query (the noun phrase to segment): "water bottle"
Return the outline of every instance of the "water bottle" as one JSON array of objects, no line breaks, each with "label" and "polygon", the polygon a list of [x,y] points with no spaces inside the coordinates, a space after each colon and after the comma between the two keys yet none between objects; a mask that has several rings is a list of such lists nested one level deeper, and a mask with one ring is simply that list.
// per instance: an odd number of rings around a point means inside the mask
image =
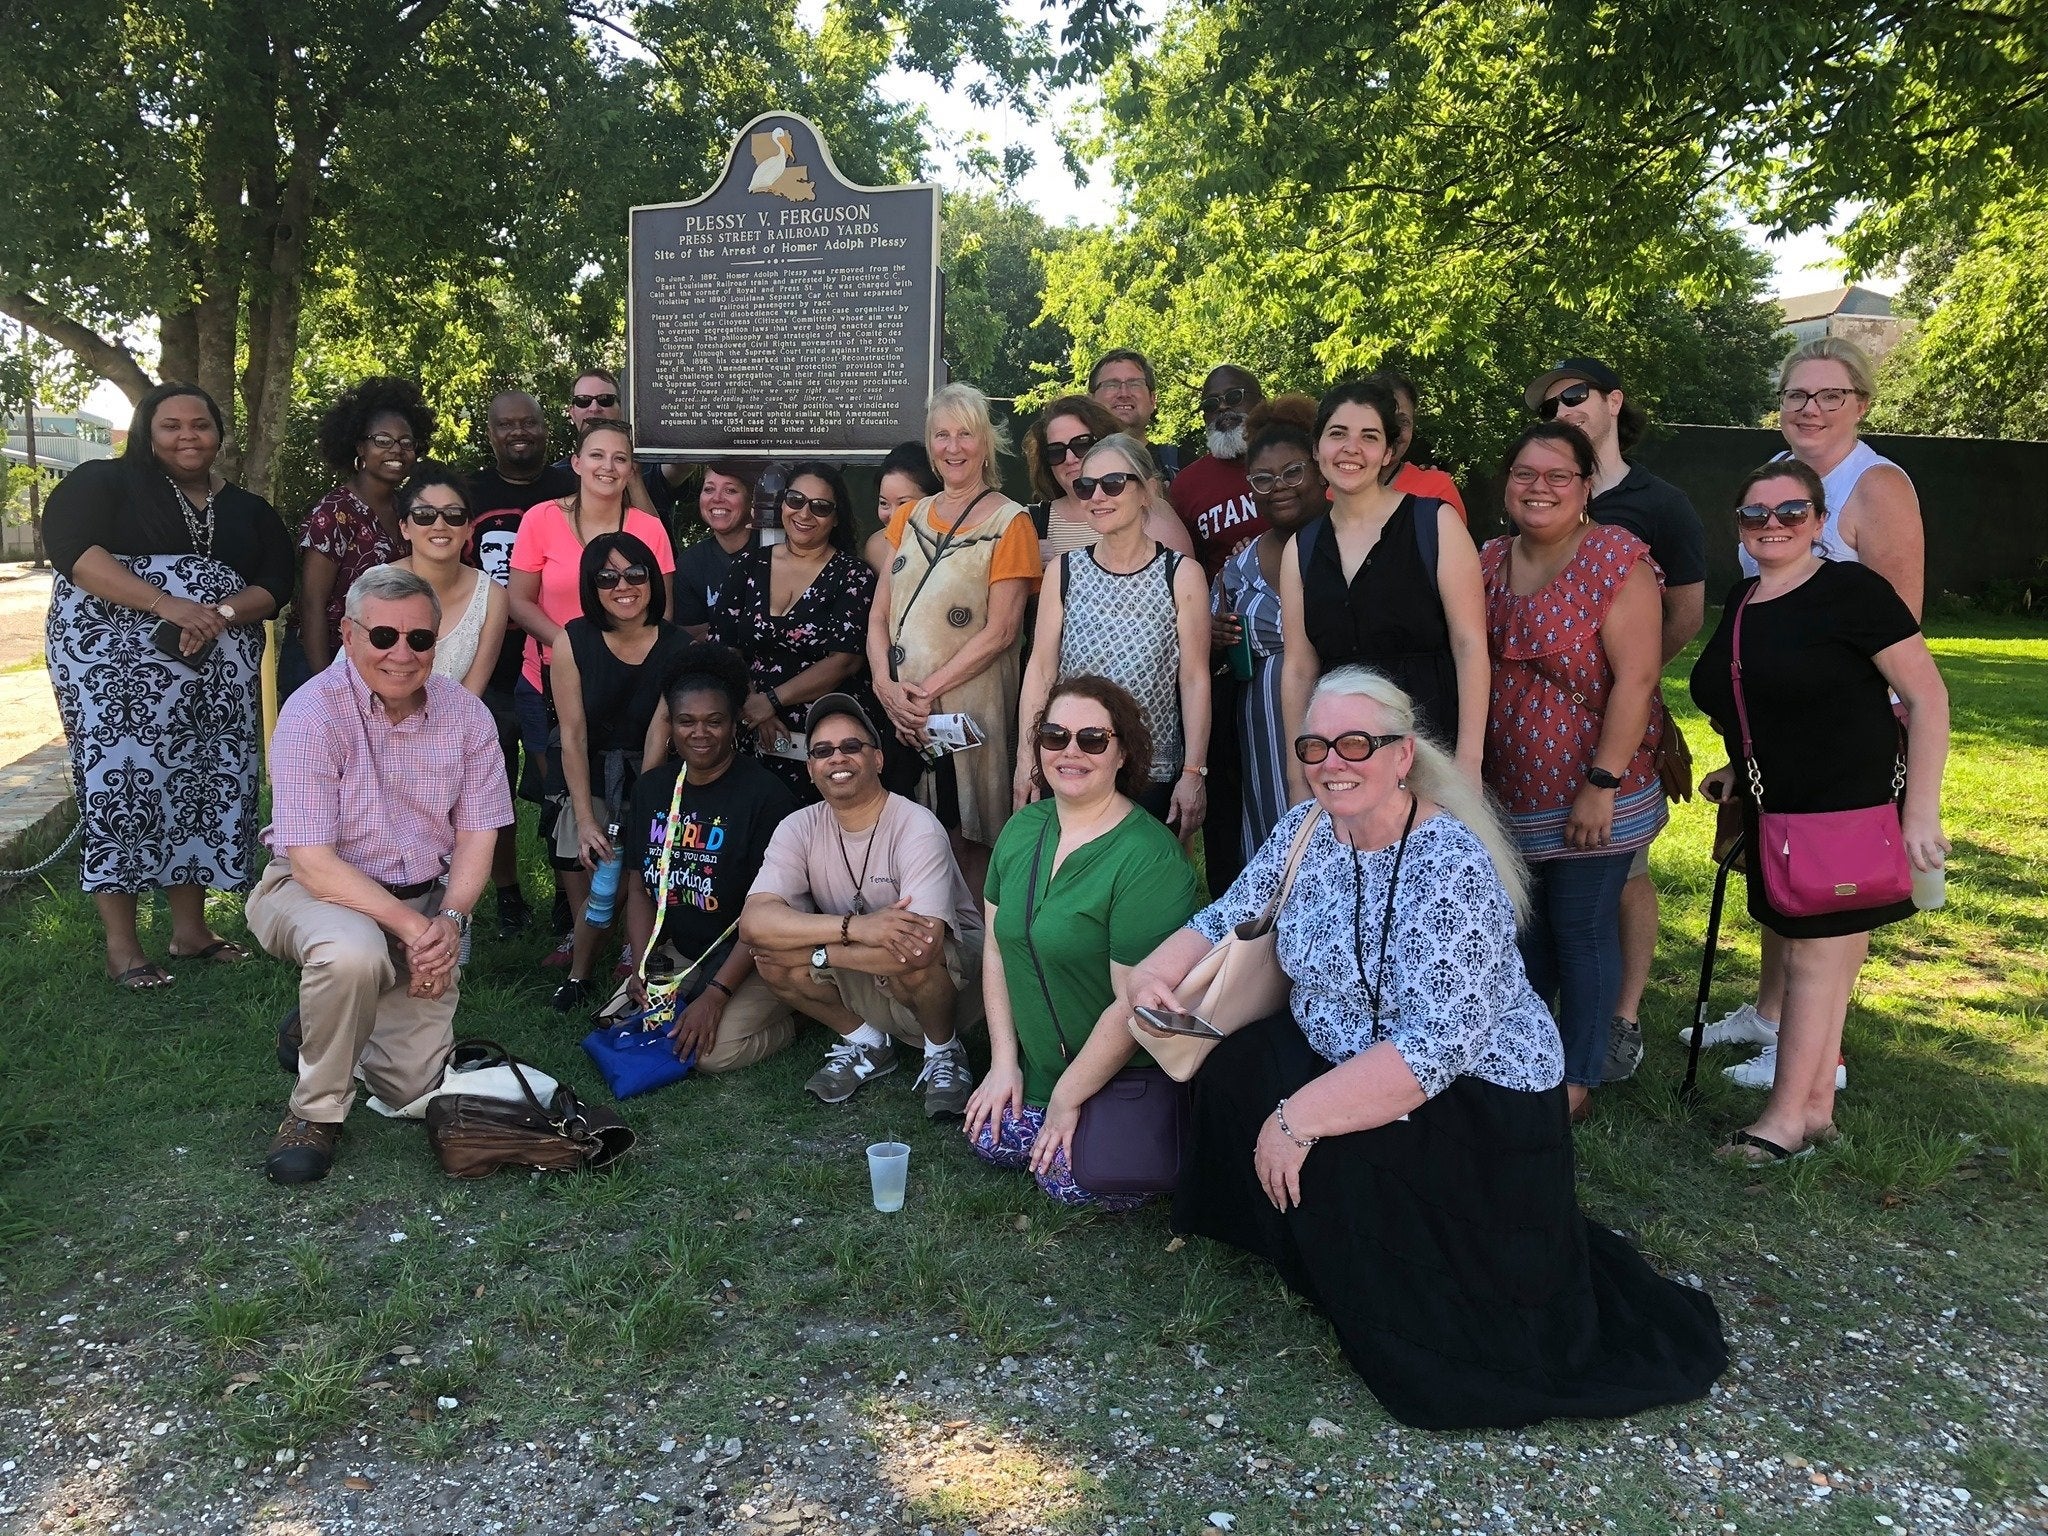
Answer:
[{"label": "water bottle", "polygon": [[1915,908],[1924,911],[1935,910],[1945,905],[1945,866],[1937,863],[1934,868],[1924,871],[1916,868],[1912,870],[1911,885],[1911,899]]},{"label": "water bottle", "polygon": [[622,867],[622,856],[618,844],[620,825],[612,822],[607,828],[607,837],[613,848],[611,856],[595,871],[584,913],[585,922],[595,929],[609,926],[613,916]]}]

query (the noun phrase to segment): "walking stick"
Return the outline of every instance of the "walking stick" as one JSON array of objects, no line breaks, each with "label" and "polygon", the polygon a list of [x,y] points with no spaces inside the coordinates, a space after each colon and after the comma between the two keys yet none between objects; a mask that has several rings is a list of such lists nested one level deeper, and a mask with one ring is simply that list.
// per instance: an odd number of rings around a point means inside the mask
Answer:
[{"label": "walking stick", "polygon": [[1680,1092],[1682,1100],[1689,1105],[1697,1104],[1699,1097],[1696,1080],[1709,1006],[1709,997],[1729,876],[1744,849],[1745,839],[1739,832],[1719,861],[1705,937],[1695,1009],[1695,1019],[1688,1052],[1687,1066]]}]

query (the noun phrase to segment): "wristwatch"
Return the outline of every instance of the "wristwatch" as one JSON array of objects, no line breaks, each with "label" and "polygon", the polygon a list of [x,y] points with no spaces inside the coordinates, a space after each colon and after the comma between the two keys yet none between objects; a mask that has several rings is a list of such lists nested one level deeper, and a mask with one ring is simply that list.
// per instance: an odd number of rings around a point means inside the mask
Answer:
[{"label": "wristwatch", "polygon": [[1607,790],[1618,789],[1622,783],[1622,778],[1595,765],[1588,768],[1586,775],[1587,781],[1595,787]]},{"label": "wristwatch", "polygon": [[810,963],[813,969],[821,971],[829,968],[828,946],[821,944],[811,952]]},{"label": "wristwatch", "polygon": [[222,618],[232,624],[237,617],[235,608],[226,603],[222,603],[215,606],[215,612]]},{"label": "wristwatch", "polygon": [[451,907],[441,909],[436,916],[455,921],[461,937],[468,937],[471,927],[471,914],[460,910]]}]

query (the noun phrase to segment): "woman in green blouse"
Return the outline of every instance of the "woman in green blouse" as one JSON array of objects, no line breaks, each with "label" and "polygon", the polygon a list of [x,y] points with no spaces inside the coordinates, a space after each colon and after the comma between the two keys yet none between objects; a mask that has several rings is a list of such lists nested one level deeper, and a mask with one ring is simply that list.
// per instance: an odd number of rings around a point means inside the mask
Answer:
[{"label": "woman in green blouse", "polygon": [[1141,712],[1127,691],[1100,676],[1078,675],[1056,684],[1034,729],[1038,799],[1013,815],[995,845],[987,878],[983,981],[992,1065],[967,1106],[964,1129],[978,1156],[1000,1167],[1031,1170],[1043,1191],[1066,1204],[1127,1208],[1141,1197],[1098,1195],[1076,1185],[1068,1162],[1081,1107],[1138,1053],[1115,1001],[1128,970],[1185,923],[1199,904],[1193,869],[1170,831],[1134,803],[1148,782],[1152,742]]}]

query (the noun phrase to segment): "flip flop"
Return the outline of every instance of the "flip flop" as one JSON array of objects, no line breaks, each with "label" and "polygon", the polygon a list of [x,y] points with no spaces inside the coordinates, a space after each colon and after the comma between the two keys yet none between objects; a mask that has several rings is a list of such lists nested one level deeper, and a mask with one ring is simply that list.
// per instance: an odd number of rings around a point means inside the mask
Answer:
[{"label": "flip flop", "polygon": [[161,989],[173,983],[174,977],[154,962],[146,961],[111,978],[117,985],[133,991]]},{"label": "flip flop", "polygon": [[1731,1137],[1729,1142],[1716,1150],[1714,1156],[1724,1161],[1737,1161],[1752,1167],[1771,1166],[1811,1155],[1814,1149],[1809,1143],[1794,1151],[1746,1130],[1738,1130]]},{"label": "flip flop", "polygon": [[219,939],[195,952],[185,953],[169,950],[170,958],[183,961],[210,961],[214,963],[231,965],[243,963],[251,958],[249,952],[237,943],[226,939]]}]

